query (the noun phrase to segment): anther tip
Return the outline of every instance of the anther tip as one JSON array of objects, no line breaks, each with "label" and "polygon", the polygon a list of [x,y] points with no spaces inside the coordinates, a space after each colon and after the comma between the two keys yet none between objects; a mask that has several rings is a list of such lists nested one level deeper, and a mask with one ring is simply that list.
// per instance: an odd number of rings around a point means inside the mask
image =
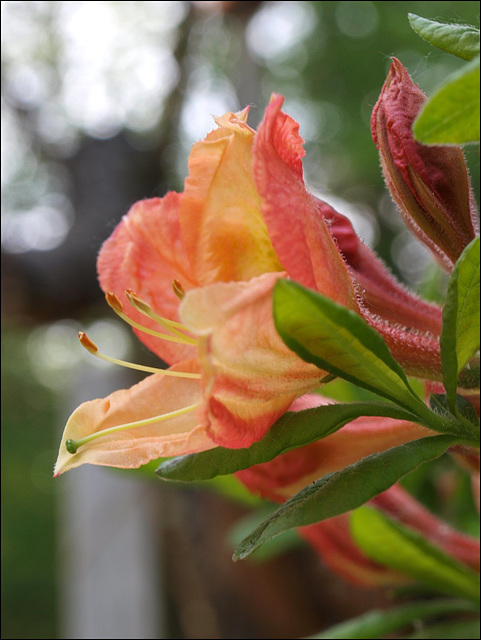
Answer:
[{"label": "anther tip", "polygon": [[182,285],[177,279],[173,279],[172,282],[172,288],[176,296],[182,301],[185,296],[185,291]]},{"label": "anther tip", "polygon": [[105,296],[106,300],[110,307],[117,311],[122,312],[123,310],[123,306],[119,298],[112,292],[106,292]]},{"label": "anther tip", "polygon": [[152,310],[151,306],[147,302],[142,299],[131,289],[127,289],[124,293],[132,306],[142,312],[148,315]]},{"label": "anther tip", "polygon": [[98,349],[97,345],[89,338],[85,332],[81,331],[78,332],[78,337],[80,342],[85,349],[92,353],[97,353]]}]

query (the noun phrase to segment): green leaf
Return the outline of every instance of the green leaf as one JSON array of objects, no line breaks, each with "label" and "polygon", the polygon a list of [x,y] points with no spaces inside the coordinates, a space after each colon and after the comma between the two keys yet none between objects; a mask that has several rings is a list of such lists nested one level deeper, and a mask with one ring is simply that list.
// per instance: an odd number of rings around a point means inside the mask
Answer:
[{"label": "green leaf", "polygon": [[480,242],[478,237],[471,242],[465,249],[458,260],[449,281],[443,313],[443,325],[441,337],[441,353],[443,376],[443,380],[450,408],[454,413],[456,404],[456,391],[458,383],[458,375],[479,348],[480,342],[480,311],[479,307],[480,289]]},{"label": "green leaf", "polygon": [[433,639],[440,640],[447,639],[458,640],[462,638],[464,640],[479,640],[480,636],[480,623],[479,619],[467,619],[453,621],[449,621],[430,626],[415,633],[406,636],[406,639],[414,640],[415,639]]},{"label": "green leaf", "polygon": [[413,421],[413,416],[399,408],[384,403],[353,403],[351,404],[333,404],[297,412],[288,412],[275,423],[263,439],[247,448],[233,449],[218,447],[201,453],[182,456],[163,462],[156,472],[163,480],[190,482],[197,482],[201,480],[207,480],[216,476],[232,473],[272,459],[294,448],[306,445],[332,434],[347,423],[361,416],[384,416]]},{"label": "green leaf", "polygon": [[449,53],[466,60],[470,60],[480,53],[480,30],[472,26],[459,24],[446,24],[431,20],[409,13],[408,18],[411,26],[415,32],[431,44]]},{"label": "green leaf", "polygon": [[[455,411],[458,417],[471,429],[471,424],[479,430],[479,418],[473,405],[463,396],[457,395],[456,398],[456,406]],[[444,394],[432,394],[430,397],[430,405],[433,410],[440,415],[447,416],[450,412],[450,408],[447,401],[447,396]]]},{"label": "green leaf", "polygon": [[[284,553],[292,550],[293,548],[303,546],[304,542],[295,530],[290,530],[271,540],[260,548],[250,556],[249,560],[256,562],[263,562]],[[259,508],[252,511],[246,516],[237,521],[234,526],[230,529],[227,541],[231,549],[237,546],[241,540],[267,516],[275,509],[275,505],[269,502],[267,508]]]},{"label": "green leaf", "polygon": [[424,405],[411,388],[402,369],[393,357],[381,336],[373,329],[357,314],[325,297],[288,280],[279,280],[274,289],[274,317],[276,328],[286,344],[302,358],[329,372],[391,400],[402,407],[418,412]]},{"label": "green leaf", "polygon": [[468,63],[460,70],[450,76],[447,80],[425,104],[413,125],[413,132],[416,140],[425,144],[443,145],[452,144],[458,145],[480,141],[480,62],[478,57]]},{"label": "green leaf", "polygon": [[349,639],[367,640],[379,638],[406,626],[423,620],[455,613],[472,612],[477,610],[476,606],[466,601],[458,600],[436,600],[438,601],[422,602],[400,606],[389,610],[374,610],[356,618],[337,625],[321,633],[311,636],[307,640],[338,640]]},{"label": "green leaf", "polygon": [[435,459],[444,453],[447,448],[457,443],[457,439],[452,436],[443,435],[428,437],[401,445],[379,453],[373,454],[342,470],[327,475],[306,487],[286,502],[249,535],[238,547],[234,554],[234,560],[242,559],[273,537],[291,528],[309,525],[357,508],[390,487],[402,477],[424,463]]},{"label": "green leaf", "polygon": [[351,532],[357,544],[367,556],[379,563],[401,572],[438,591],[461,597],[466,597],[477,602],[479,598],[479,576],[469,568],[457,562],[441,550],[430,543],[417,531],[403,526],[372,507],[364,507],[354,512],[351,517]]}]

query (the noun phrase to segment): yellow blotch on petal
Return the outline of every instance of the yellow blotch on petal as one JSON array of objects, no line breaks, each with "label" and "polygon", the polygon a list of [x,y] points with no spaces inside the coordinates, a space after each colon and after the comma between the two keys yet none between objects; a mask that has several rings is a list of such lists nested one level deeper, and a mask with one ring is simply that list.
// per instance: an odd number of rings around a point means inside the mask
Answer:
[{"label": "yellow blotch on petal", "polygon": [[219,128],[210,133],[205,140],[194,145],[189,160],[189,176],[186,180],[180,208],[180,218],[183,233],[196,276],[202,285],[220,281],[245,281],[267,272],[283,271],[272,244],[261,211],[262,200],[255,185],[252,164],[252,155],[254,132],[246,122],[248,109],[238,113],[228,113],[215,119]]}]

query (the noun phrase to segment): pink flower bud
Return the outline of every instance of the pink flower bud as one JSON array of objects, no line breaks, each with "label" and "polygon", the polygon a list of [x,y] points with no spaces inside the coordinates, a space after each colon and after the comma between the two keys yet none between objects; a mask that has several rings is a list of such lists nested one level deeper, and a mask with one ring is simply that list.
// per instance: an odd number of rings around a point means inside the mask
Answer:
[{"label": "pink flower bud", "polygon": [[373,110],[371,120],[372,136],[380,154],[382,168],[387,185],[409,228],[434,254],[443,267],[450,272],[463,250],[476,235],[477,227],[477,211],[462,150],[454,146],[425,146],[414,141],[411,127],[426,99],[422,91],[413,83],[404,67],[397,59],[393,58],[391,67],[379,98]]}]

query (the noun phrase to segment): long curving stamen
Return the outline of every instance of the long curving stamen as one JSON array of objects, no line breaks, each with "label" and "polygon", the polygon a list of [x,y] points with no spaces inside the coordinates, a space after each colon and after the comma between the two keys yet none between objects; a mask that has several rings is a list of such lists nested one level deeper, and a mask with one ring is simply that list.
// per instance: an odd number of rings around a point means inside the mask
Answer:
[{"label": "long curving stamen", "polygon": [[184,332],[188,329],[181,323],[157,315],[149,304],[138,296],[134,291],[127,289],[124,293],[132,306],[141,313],[152,319],[158,324],[174,334],[185,339],[194,340],[190,336],[186,336]]},{"label": "long curving stamen", "polygon": [[[163,326],[174,335],[165,334],[146,327],[136,322],[124,313],[122,304],[118,297],[110,291],[105,294],[106,300],[109,305],[119,317],[131,326],[138,329],[143,332],[158,338],[178,343],[184,344],[197,345],[197,340],[177,330],[172,326],[168,325],[174,321],[159,318],[155,319],[153,316],[146,313],[137,306],[131,302],[132,306],[146,315],[147,315]],[[162,325],[158,319],[165,320]],[[179,322],[174,324],[183,327]]]},{"label": "long curving stamen", "polygon": [[152,373],[160,373],[167,376],[187,378],[200,379],[202,374],[196,373],[176,371],[172,371],[169,369],[162,369],[133,363],[111,357],[99,352],[97,345],[89,338],[85,332],[79,331],[78,337],[83,347],[89,351],[92,354],[99,358],[111,363],[141,371]]},{"label": "long curving stamen", "polygon": [[141,420],[112,427],[99,431],[79,439],[78,440],[68,439],[65,444],[68,452],[74,454],[77,452],[78,448],[100,437],[121,431],[144,426],[179,416],[194,410],[200,405],[198,403],[168,413],[155,416]]}]

